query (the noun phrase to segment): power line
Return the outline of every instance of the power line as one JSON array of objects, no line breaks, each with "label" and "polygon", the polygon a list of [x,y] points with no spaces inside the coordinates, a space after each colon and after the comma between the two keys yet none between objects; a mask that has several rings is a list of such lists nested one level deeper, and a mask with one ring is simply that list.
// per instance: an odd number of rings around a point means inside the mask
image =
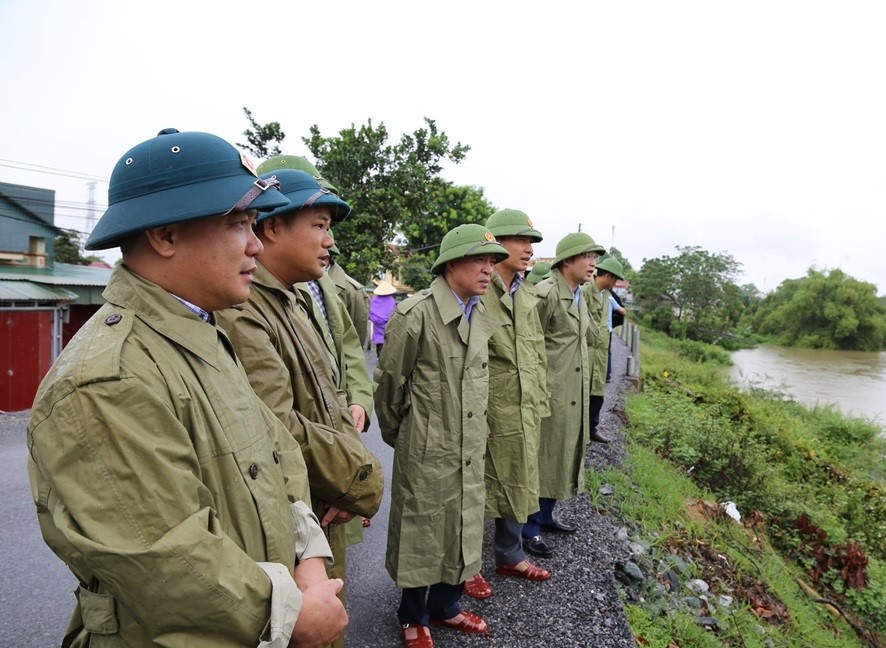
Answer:
[{"label": "power line", "polygon": [[82,172],[72,171],[6,159],[0,159],[0,166],[14,169],[67,177],[104,182],[109,182],[108,178],[91,174],[87,174]]}]

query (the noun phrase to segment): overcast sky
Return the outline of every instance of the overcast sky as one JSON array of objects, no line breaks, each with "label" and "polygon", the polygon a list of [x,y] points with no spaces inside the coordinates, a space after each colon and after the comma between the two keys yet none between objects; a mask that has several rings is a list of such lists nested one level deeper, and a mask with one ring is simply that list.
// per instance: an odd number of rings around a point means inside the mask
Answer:
[{"label": "overcast sky", "polygon": [[700,245],[711,253],[727,252],[743,265],[742,282],[770,291],[785,279],[803,276],[810,266],[841,269],[886,291],[886,264],[883,260],[886,172],[886,5],[882,2],[520,2],[227,2],[223,1],[67,2],[0,0],[0,180],[56,189],[58,226],[86,229],[87,180],[12,168],[34,165],[102,178],[96,188],[97,217],[107,201],[107,176],[123,152],[166,127],[207,131],[236,143],[247,126],[241,107],[249,106],[258,122],[279,121],[287,135],[286,153],[309,155],[301,140],[313,123],[328,137],[353,124],[385,122],[394,141],[432,117],[451,139],[473,147],[465,162],[445,170],[453,182],[481,186],[494,206],[525,210],[545,236],[535,255],[551,256],[559,238],[580,228],[608,247],[614,243],[637,268],[644,259],[675,253],[676,245]]}]

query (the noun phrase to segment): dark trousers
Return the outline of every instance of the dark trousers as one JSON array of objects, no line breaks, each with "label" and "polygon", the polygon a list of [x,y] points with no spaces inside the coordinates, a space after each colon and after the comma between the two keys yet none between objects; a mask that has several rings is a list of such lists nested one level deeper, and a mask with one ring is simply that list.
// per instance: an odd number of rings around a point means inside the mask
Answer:
[{"label": "dark trousers", "polygon": [[521,535],[523,523],[502,518],[494,518],[495,529],[493,540],[493,546],[496,566],[519,564],[525,558],[522,547]]},{"label": "dark trousers", "polygon": [[604,401],[604,396],[591,395],[589,403],[589,413],[591,434],[592,433],[596,432],[599,424],[601,412]]},{"label": "dark trousers", "polygon": [[541,534],[541,524],[548,524],[553,522],[553,515],[557,500],[550,498],[539,498],[539,511],[530,515],[527,521],[523,526],[522,535],[523,539],[530,539]]},{"label": "dark trousers", "polygon": [[606,381],[609,382],[611,378],[611,363],[612,335],[612,331],[609,334],[609,345],[607,353],[607,362],[606,377]]},{"label": "dark trousers", "polygon": [[376,351],[377,357],[379,357],[382,350],[382,348],[383,344],[381,343],[375,345],[376,347]]},{"label": "dark trousers", "polygon": [[401,624],[413,624],[430,625],[430,619],[451,619],[460,613],[459,601],[462,595],[464,583],[453,585],[442,583],[437,583],[430,586],[407,588],[402,589],[401,602],[398,612],[398,617]]}]

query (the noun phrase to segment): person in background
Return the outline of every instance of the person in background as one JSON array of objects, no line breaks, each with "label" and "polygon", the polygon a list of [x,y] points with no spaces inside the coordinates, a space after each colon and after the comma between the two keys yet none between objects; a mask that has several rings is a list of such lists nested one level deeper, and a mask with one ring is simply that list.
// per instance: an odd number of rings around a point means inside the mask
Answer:
[{"label": "person in background", "polygon": [[598,253],[604,251],[587,233],[578,232],[567,235],[558,242],[551,277],[535,286],[540,298],[538,306],[539,319],[545,335],[545,343],[550,416],[542,419],[539,453],[539,512],[529,516],[523,528],[524,548],[533,554],[544,557],[552,555],[552,551],[539,532],[575,533],[576,525],[556,519],[555,510],[556,502],[570,499],[583,490],[585,452],[588,440],[589,369],[587,347],[588,314],[586,304],[581,297],[581,286],[591,278]]},{"label": "person in background", "polygon": [[[326,269],[327,274],[336,287],[338,296],[344,304],[353,324],[362,348],[366,347],[368,335],[368,318],[369,298],[362,283],[347,274],[337,260],[342,257],[338,246],[334,244],[329,250],[329,263]],[[329,235],[333,239],[331,229]]]},{"label": "person in background", "polygon": [[[497,574],[535,581],[547,580],[551,573],[527,561],[522,546],[521,530],[529,515],[538,511],[538,451],[541,418],[549,414],[547,407],[545,341],[536,307],[538,300],[534,287],[523,278],[533,254],[533,243],[541,242],[542,236],[524,212],[513,209],[504,209],[492,215],[485,224],[510,255],[497,264],[489,290],[480,298],[487,312],[503,322],[489,341],[489,365],[490,385],[487,421],[489,426],[485,468],[486,516],[494,519],[493,547]],[[476,598],[486,598],[493,593],[488,583],[479,572],[465,583],[465,593]]]},{"label": "person in background", "polygon": [[[325,230],[331,222],[340,222],[350,213],[349,205],[330,192],[316,196],[321,186],[306,172],[282,169],[261,178],[275,177],[280,183],[280,190],[291,202],[259,218],[255,230],[265,249],[259,257],[249,301],[217,313],[219,325],[227,331],[254,389],[299,443],[305,458],[311,489],[313,510],[320,519],[335,560],[331,575],[346,580],[346,524],[356,515],[372,517],[380,505],[384,483],[380,463],[365,446],[351,416],[344,392],[337,387],[335,362],[310,319],[306,298],[292,288],[297,282],[314,279],[322,274],[326,248],[332,243]],[[339,594],[344,602],[344,588]]]},{"label": "person in background", "polygon": [[611,375],[612,333],[615,327],[623,325],[626,315],[626,310],[621,298],[613,289],[610,294],[608,326],[610,338],[607,354],[606,383],[610,383]]},{"label": "person in background", "polygon": [[386,325],[396,306],[396,301],[393,295],[396,293],[396,288],[387,281],[381,280],[374,290],[370,304],[368,318],[372,323],[372,343],[375,347],[377,356],[380,356],[384,340]]},{"label": "person in background", "polygon": [[[347,395],[347,402],[357,429],[364,433],[368,428],[372,407],[372,382],[369,375],[364,352],[354,324],[343,301],[339,297],[335,284],[324,271],[318,279],[298,283],[296,287],[311,298],[309,315],[334,359],[338,370],[338,385]],[[278,155],[262,162],[258,168],[259,173],[267,175],[283,169],[297,170],[310,174],[319,185],[319,190],[338,196],[338,189],[319,174],[318,170],[304,156]],[[325,265],[329,264],[328,247],[322,254]]]},{"label": "person in background", "polygon": [[591,323],[588,335],[588,344],[591,368],[590,375],[589,421],[590,429],[590,440],[599,443],[608,443],[609,439],[600,434],[598,429],[605,391],[606,369],[610,340],[609,320],[611,313],[610,307],[611,291],[618,279],[623,279],[624,271],[621,263],[612,257],[607,257],[596,265],[595,278],[584,287],[584,299],[588,307]]},{"label": "person in background", "polygon": [[348,617],[336,595],[343,582],[327,577],[325,562],[331,555],[317,519],[307,506],[308,478],[299,445],[254,392],[223,331],[215,326],[214,312],[247,300],[261,246],[252,229],[257,213],[289,204],[273,182],[258,179],[250,162],[230,144],[211,134],[167,129],[126,152],[111,173],[108,207],[87,241],[87,250],[121,247],[123,261],[114,270],[104,294],[107,303],[78,331],[42,382],[28,422],[29,472],[42,536],[79,580],[75,612],[61,645],[285,647],[326,645],[342,633]]},{"label": "person in background", "polygon": [[542,261],[539,261],[534,264],[526,277],[530,284],[535,285],[551,276],[551,263]]},{"label": "person in background", "polygon": [[382,438],[394,448],[386,569],[402,592],[398,616],[405,648],[431,648],[433,643],[428,626],[433,624],[471,633],[487,633],[487,623],[478,615],[461,609],[459,604],[465,580],[480,571],[485,497],[484,466],[488,428],[485,415],[488,405],[488,340],[501,324],[486,312],[479,298],[490,286],[495,264],[509,256],[485,226],[474,224],[458,226],[445,235],[432,270],[436,277],[428,288],[399,303],[386,328],[386,338],[375,374],[377,384],[375,402]]}]

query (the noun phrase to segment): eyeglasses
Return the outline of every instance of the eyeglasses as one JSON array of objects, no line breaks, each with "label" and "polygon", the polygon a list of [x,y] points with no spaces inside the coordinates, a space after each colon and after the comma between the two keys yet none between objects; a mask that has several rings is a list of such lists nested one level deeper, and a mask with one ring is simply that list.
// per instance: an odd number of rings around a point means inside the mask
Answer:
[{"label": "eyeglasses", "polygon": [[599,254],[595,252],[585,252],[582,256],[587,259],[593,260],[597,260],[599,258]]}]

